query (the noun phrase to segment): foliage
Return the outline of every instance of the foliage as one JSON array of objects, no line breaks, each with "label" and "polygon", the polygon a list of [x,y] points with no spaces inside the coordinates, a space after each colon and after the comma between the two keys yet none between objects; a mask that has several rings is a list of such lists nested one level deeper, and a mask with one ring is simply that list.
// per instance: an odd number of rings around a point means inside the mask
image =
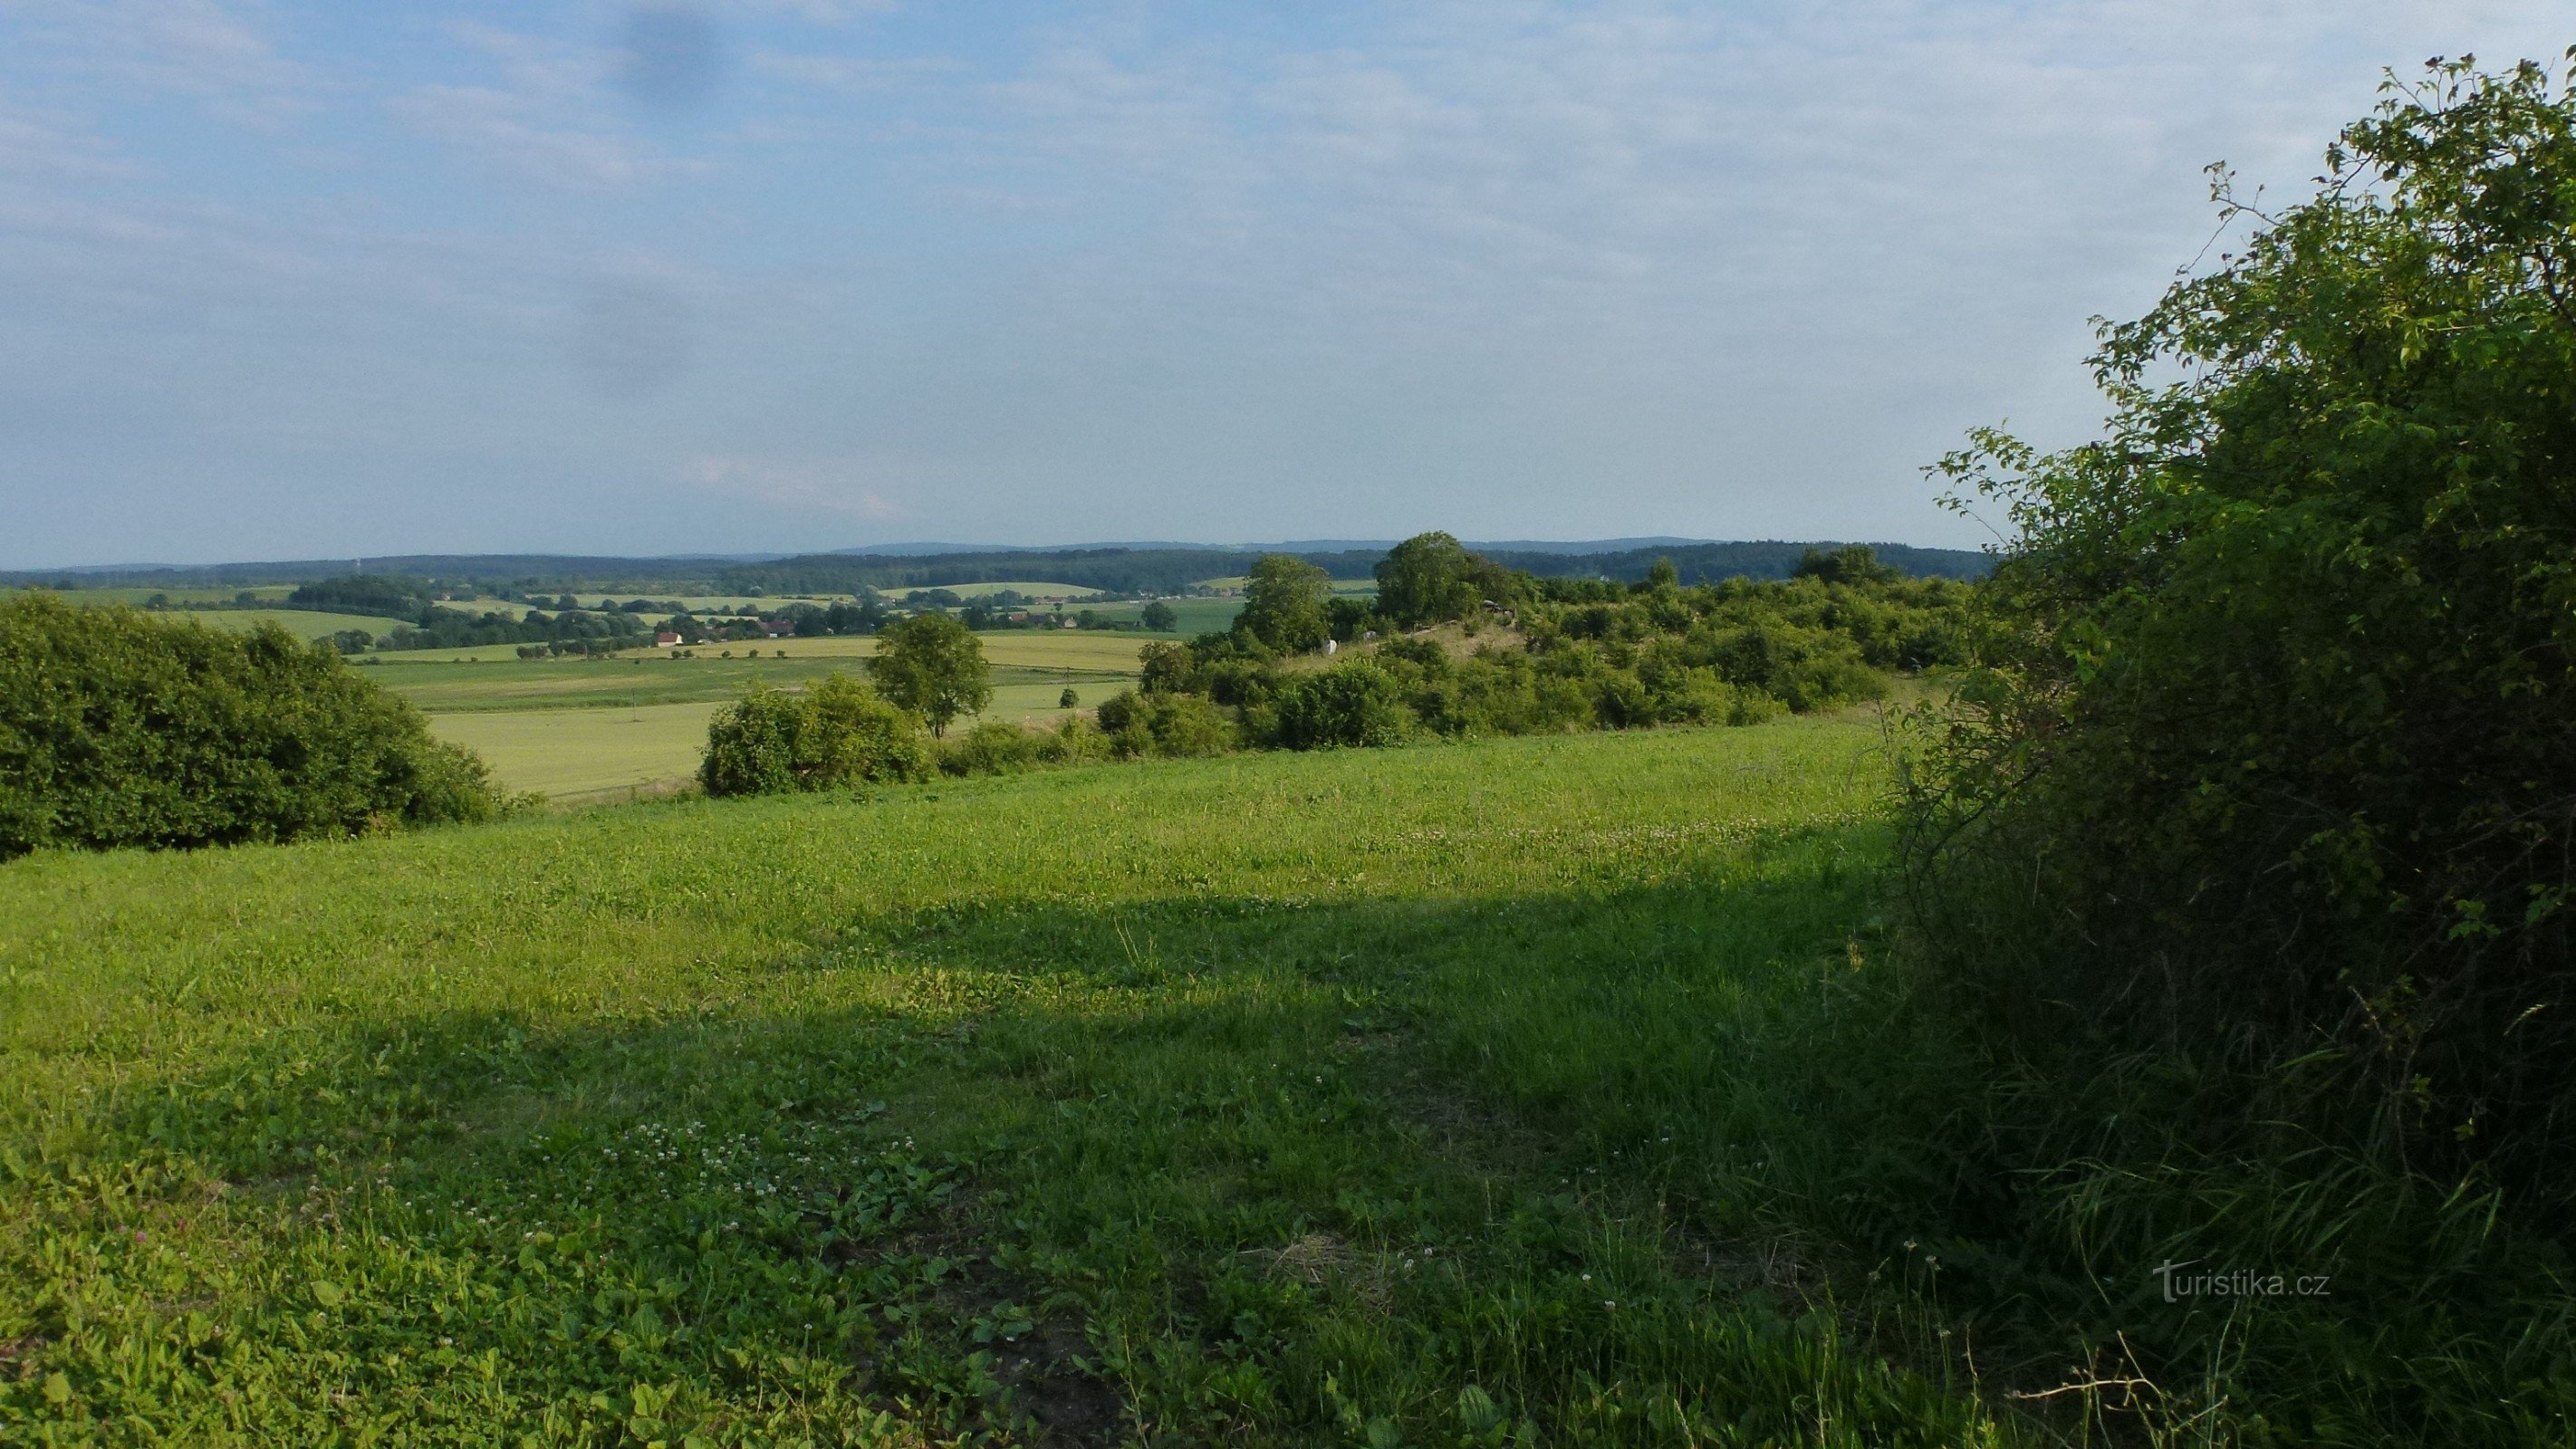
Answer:
[{"label": "foliage", "polygon": [[430,737],[421,713],[341,665],[329,645],[307,645],[272,625],[241,634],[116,606],[74,609],[53,595],[31,593],[0,601],[0,859],[44,847],[182,847],[353,833],[377,826],[491,818],[501,803],[478,759]]},{"label": "foliage", "polygon": [[1234,633],[1271,650],[1294,653],[1318,648],[1331,636],[1324,608],[1330,592],[1330,577],[1323,569],[1285,554],[1268,554],[1256,561],[1249,571],[1244,605],[1234,624]]},{"label": "foliage", "polygon": [[[1816,568],[1789,582],[1681,587],[1673,566],[1652,567],[1634,586],[1507,574],[1443,534],[1425,534],[1391,552],[1375,608],[1337,598],[1326,626],[1334,638],[1359,642],[1356,655],[1316,675],[1283,665],[1254,628],[1201,637],[1188,646],[1148,645],[1141,658],[1147,694],[1196,694],[1243,712],[1247,736],[1258,743],[1296,748],[1395,741],[1416,730],[1447,736],[1552,732],[1581,727],[1626,728],[1685,723],[1750,724],[1784,711],[1812,712],[1884,697],[1892,674],[1957,664],[1965,658],[1967,587],[1945,580],[1906,580],[1878,564],[1867,547],[1816,555]],[[1427,635],[1365,641],[1408,620],[1481,641],[1466,658]]]},{"label": "foliage", "polygon": [[719,796],[829,790],[923,778],[929,766],[914,717],[850,676],[834,673],[793,695],[759,679],[737,701],[717,711],[709,723],[699,781],[708,794]]},{"label": "foliage", "polygon": [[1167,602],[1157,599],[1146,603],[1140,612],[1140,622],[1143,628],[1152,632],[1169,632],[1177,627],[1178,619],[1176,611]]},{"label": "foliage", "polygon": [[[2048,977],[2042,993],[2158,1038],[2227,1043],[2263,1064],[2342,1059],[2381,1088],[2367,1131],[2401,1162],[2502,1172],[2532,1211],[2561,1212],[2576,1199],[2567,1132],[2576,1111],[2576,1021],[2565,1010],[2576,954],[2565,907],[2576,850],[2576,345],[2576,97],[2533,65],[2485,76],[2447,63],[2341,134],[2316,197],[2267,217],[2218,188],[2228,218],[2257,228],[2215,271],[2179,282],[2144,320],[2108,329],[2094,367],[2114,409],[2103,440],[2047,457],[1993,432],[1945,465],[1968,488],[2004,500],[2021,536],[1992,584],[1992,666],[1938,740],[1917,800],[1916,857],[1926,908],[1965,955],[2020,959]],[[2000,876],[2047,909],[1995,931],[1978,929],[1971,881]],[[2265,1078],[2281,1116],[2320,1074],[2284,1069]]]},{"label": "foliage", "polygon": [[1402,741],[1410,724],[1395,678],[1365,660],[1354,660],[1324,671],[1296,676],[1286,681],[1269,704],[1259,732],[1267,742],[1290,749],[1386,746]]},{"label": "foliage", "polygon": [[286,598],[287,606],[333,612],[376,615],[398,619],[415,619],[436,595],[431,587],[417,579],[378,574],[315,580],[298,585]]},{"label": "foliage", "polygon": [[1005,721],[984,721],[942,745],[936,752],[938,770],[945,775],[956,776],[1011,774],[1030,768],[1041,762],[1040,749],[1046,737]]},{"label": "foliage", "polygon": [[1145,693],[1125,690],[1102,703],[1097,712],[1099,729],[1106,735],[1110,750],[1117,758],[1194,757],[1218,754],[1234,747],[1237,735],[1233,724],[1207,700],[1193,695]]},{"label": "foliage", "polygon": [[1901,570],[1879,561],[1875,548],[1867,545],[1852,545],[1828,550],[1810,547],[1804,552],[1793,576],[1818,578],[1828,583],[1879,584],[1893,583],[1903,576]]},{"label": "foliage", "polygon": [[1489,600],[1503,605],[1517,600],[1522,591],[1519,581],[1508,571],[1467,550],[1455,537],[1444,532],[1426,532],[1396,545],[1374,571],[1379,585],[1377,612],[1398,627],[1407,628],[1468,616]]},{"label": "foliage", "polygon": [[942,613],[918,613],[880,632],[878,652],[867,663],[873,680],[888,700],[925,718],[935,736],[944,734],[947,725],[960,715],[979,712],[991,697],[990,673],[979,640],[961,621]]}]

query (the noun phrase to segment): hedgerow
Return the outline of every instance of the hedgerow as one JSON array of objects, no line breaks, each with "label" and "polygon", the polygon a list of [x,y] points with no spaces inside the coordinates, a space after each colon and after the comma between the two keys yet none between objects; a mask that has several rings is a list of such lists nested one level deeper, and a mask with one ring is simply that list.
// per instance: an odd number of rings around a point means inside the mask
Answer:
[{"label": "hedgerow", "polygon": [[0,858],[48,847],[184,847],[352,833],[392,825],[489,819],[504,803],[476,756],[432,737],[420,711],[343,667],[327,645],[308,645],[273,624],[242,634],[117,606],[78,609],[45,592],[0,601]]}]

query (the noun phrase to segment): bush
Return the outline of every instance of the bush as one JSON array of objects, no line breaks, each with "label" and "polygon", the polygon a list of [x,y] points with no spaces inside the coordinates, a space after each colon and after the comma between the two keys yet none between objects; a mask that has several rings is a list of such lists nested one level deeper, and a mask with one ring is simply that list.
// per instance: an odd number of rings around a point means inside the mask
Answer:
[{"label": "bush", "polygon": [[1098,709],[1099,727],[1106,736],[1110,752],[1118,758],[1169,757],[1197,757],[1222,753],[1234,746],[1237,732],[1219,708],[1200,696],[1180,694],[1143,694],[1130,690],[1111,697]]},{"label": "bush", "polygon": [[1359,659],[1321,672],[1295,677],[1284,684],[1268,708],[1270,742],[1291,749],[1385,746],[1400,742],[1407,731],[1408,717],[1396,678],[1374,664]]},{"label": "bush", "polygon": [[2110,330],[2095,364],[2116,407],[2107,441],[2046,457],[1997,434],[1947,464],[1955,479],[2006,499],[2023,535],[1992,583],[1995,642],[1921,797],[1918,868],[1973,873],[1972,855],[2046,894],[2053,993],[2161,1035],[2246,1041],[2285,1060],[2333,1043],[2381,1086],[2381,1125],[2415,1162],[2482,1160],[2555,1203],[2576,1203],[2565,1136],[2576,1115],[2576,952],[2567,905],[2576,878],[2576,558],[2576,313],[2561,280],[2576,273],[2576,90],[2556,90],[2536,66],[2489,78],[2452,65],[2347,130],[2329,158],[2336,184],[2267,221],[2218,272],[2178,283],[2143,321]]},{"label": "bush", "polygon": [[742,698],[718,711],[712,720],[700,770],[701,783],[709,795],[721,796],[827,790],[927,778],[929,765],[917,721],[856,679],[835,672],[801,694],[791,694],[757,681]]},{"label": "bush", "polygon": [[478,758],[432,737],[420,711],[345,668],[328,645],[307,645],[273,625],[238,634],[121,607],[76,608],[40,592],[0,603],[0,858],[44,847],[181,847],[350,833],[387,823],[419,824],[491,818],[503,803]]},{"label": "bush", "polygon": [[976,725],[956,739],[947,741],[937,749],[937,766],[941,773],[952,776],[996,775],[1020,772],[1038,763],[1041,736],[1019,726],[999,721],[989,721]]},{"label": "bush", "polygon": [[1035,757],[1042,764],[1055,765],[1091,762],[1109,758],[1111,753],[1108,738],[1096,725],[1076,715],[1062,720],[1055,730],[1039,737],[1036,744]]}]

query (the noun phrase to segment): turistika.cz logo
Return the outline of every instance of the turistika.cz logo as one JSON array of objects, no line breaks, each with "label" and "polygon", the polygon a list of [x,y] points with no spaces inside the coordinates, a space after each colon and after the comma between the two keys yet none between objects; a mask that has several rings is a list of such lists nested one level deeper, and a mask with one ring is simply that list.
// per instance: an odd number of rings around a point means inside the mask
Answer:
[{"label": "turistika.cz logo", "polygon": [[2242,1269],[2193,1273],[2183,1271],[2196,1265],[2199,1259],[2180,1263],[2164,1262],[2154,1270],[2161,1282],[2164,1302],[2173,1303],[2193,1298],[2331,1297],[2329,1275],[2289,1275]]}]

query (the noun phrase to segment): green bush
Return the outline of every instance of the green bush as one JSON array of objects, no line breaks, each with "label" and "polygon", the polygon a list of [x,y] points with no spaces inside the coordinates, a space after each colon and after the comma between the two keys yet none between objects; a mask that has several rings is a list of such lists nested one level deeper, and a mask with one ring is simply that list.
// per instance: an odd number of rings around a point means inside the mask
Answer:
[{"label": "green bush", "polygon": [[1040,746],[1045,738],[1019,726],[1001,721],[988,721],[976,725],[962,735],[939,745],[936,752],[939,772],[952,776],[1015,774],[1040,762]]},{"label": "green bush", "polygon": [[917,718],[876,695],[863,681],[835,672],[798,695],[758,682],[740,699],[715,712],[700,769],[700,782],[708,794],[718,796],[816,791],[927,778],[929,765]]},{"label": "green bush", "polygon": [[1353,660],[1320,672],[1288,679],[1268,707],[1266,736],[1270,743],[1292,749],[1383,746],[1402,741],[1409,723],[1399,684],[1391,674],[1364,660]]},{"label": "green bush", "polygon": [[414,824],[490,818],[502,804],[479,759],[430,735],[421,712],[345,668],[328,645],[307,645],[272,624],[239,634],[119,607],[74,608],[51,594],[31,593],[0,603],[0,858],[44,847],[181,847],[350,833],[391,823]]},{"label": "green bush", "polygon": [[2576,947],[2566,906],[2576,875],[2576,309],[2561,279],[2576,274],[2576,98],[2534,67],[2487,78],[2453,65],[2347,130],[2328,160],[2340,183],[2269,221],[2217,272],[2177,284],[2145,320],[2110,330],[2096,364],[2116,407],[2108,440],[2047,457],[1993,433],[1948,465],[1963,484],[2004,498],[2022,533],[1994,580],[1991,666],[1951,725],[1922,800],[1922,867],[1978,856],[2052,902],[2043,953],[2064,978],[2053,992],[2167,1035],[2261,1037],[2286,1057],[2336,1043],[2389,1090],[2384,1123],[2419,1161],[2511,1157],[2576,1203],[2564,1132],[2576,1105]]},{"label": "green bush", "polygon": [[1035,757],[1041,764],[1054,765],[1082,763],[1108,759],[1111,754],[1108,738],[1094,723],[1079,716],[1072,716],[1062,720],[1054,730],[1038,737]]},{"label": "green bush", "polygon": [[1113,696],[1098,708],[1099,728],[1106,735],[1110,753],[1119,758],[1192,757],[1222,753],[1236,745],[1235,727],[1217,707],[1202,697],[1184,694],[1145,694],[1130,690]]}]

